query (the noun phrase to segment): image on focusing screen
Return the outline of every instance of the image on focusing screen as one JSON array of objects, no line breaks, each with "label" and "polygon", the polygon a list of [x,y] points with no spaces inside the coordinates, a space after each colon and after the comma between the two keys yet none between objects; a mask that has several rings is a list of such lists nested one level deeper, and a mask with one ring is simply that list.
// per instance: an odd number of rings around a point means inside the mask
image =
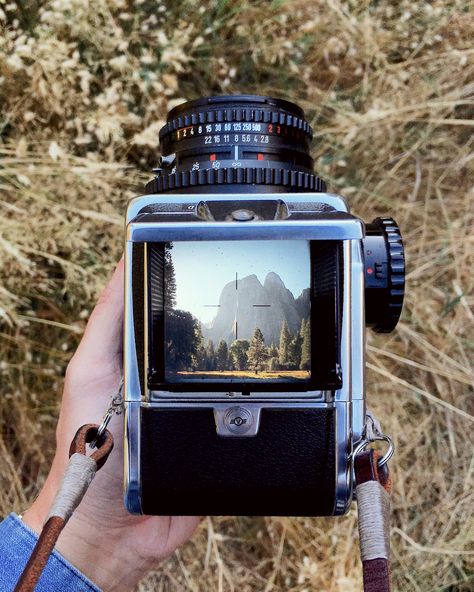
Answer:
[{"label": "image on focusing screen", "polygon": [[228,241],[224,242],[177,242],[167,244],[165,250],[164,296],[165,378],[167,382],[309,382],[311,369],[310,298],[310,250],[308,241]]}]

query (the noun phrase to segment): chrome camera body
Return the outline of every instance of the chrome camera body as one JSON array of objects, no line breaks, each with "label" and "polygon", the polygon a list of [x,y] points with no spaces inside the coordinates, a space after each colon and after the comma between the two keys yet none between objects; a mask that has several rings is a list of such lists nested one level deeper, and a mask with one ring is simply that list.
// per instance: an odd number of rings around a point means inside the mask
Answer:
[{"label": "chrome camera body", "polygon": [[[174,148],[172,157],[163,161],[169,177],[185,170],[195,185],[154,183],[147,194],[131,200],[126,215],[124,374],[125,430],[125,504],[130,513],[168,515],[341,515],[347,511],[354,493],[352,451],[362,435],[365,419],[365,333],[367,324],[382,332],[394,329],[403,299],[404,258],[400,236],[394,220],[379,218],[369,225],[351,214],[345,200],[320,188],[309,191],[288,184],[275,188],[276,176],[265,189],[257,182],[245,184],[236,170],[234,148],[241,145],[233,122],[240,118],[235,110],[221,118],[230,122],[230,163],[223,156],[221,172],[216,169],[215,145],[196,169]],[[167,126],[175,141],[186,147],[185,124],[198,131],[200,113]],[[247,118],[257,120],[256,109],[288,113],[288,104],[258,103],[259,97],[239,97],[253,108]],[[215,119],[224,98],[202,99],[203,110]],[[224,187],[216,181],[224,168],[233,169],[232,182]],[[254,149],[259,156],[273,137]]]}]

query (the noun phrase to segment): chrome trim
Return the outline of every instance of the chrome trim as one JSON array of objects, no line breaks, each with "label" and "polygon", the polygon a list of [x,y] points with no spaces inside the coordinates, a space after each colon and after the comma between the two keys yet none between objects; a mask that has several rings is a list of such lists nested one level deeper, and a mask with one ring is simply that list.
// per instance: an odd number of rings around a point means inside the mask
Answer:
[{"label": "chrome trim", "polygon": [[127,226],[126,237],[127,241],[139,242],[201,241],[277,240],[282,238],[282,231],[284,231],[284,240],[339,240],[362,239],[364,235],[363,225],[360,220],[344,214],[331,218],[331,213],[311,220],[285,220],[253,221],[244,223],[232,221],[226,222],[197,221],[171,222],[130,222]]},{"label": "chrome trim", "polygon": [[191,405],[196,408],[203,409],[212,409],[221,411],[225,411],[232,407],[238,406],[249,407],[253,407],[262,409],[269,408],[302,408],[306,409],[325,408],[330,408],[334,407],[334,402],[321,401],[317,402],[287,400],[281,401],[264,401],[252,400],[245,403],[241,400],[219,401],[218,400],[210,401],[180,400],[176,399],[171,401],[161,401],[158,403],[142,403],[142,407],[151,408],[189,408]]},{"label": "chrome trim", "polygon": [[341,365],[343,381],[343,387],[336,391],[334,397],[336,401],[350,401],[352,380],[351,373],[351,348],[352,326],[351,292],[352,276],[350,267],[351,263],[351,258],[350,243],[346,241],[343,245],[343,305],[341,335]]},{"label": "chrome trim", "polygon": [[352,445],[359,441],[362,436],[363,431],[365,423],[366,408],[366,404],[365,399],[354,399],[351,404],[352,410]]},{"label": "chrome trim", "polygon": [[129,403],[124,404],[124,504],[127,510],[132,514],[143,514],[141,503],[140,455],[140,442],[141,426],[140,417],[141,405],[137,402]]},{"label": "chrome trim", "polygon": [[[149,328],[149,307],[148,284],[148,247],[147,243],[144,243],[143,279],[144,301],[144,324],[145,328]],[[144,392],[142,394],[142,401],[149,398],[149,391],[147,383],[149,360],[149,344],[148,346],[149,338],[148,330],[144,330],[144,351],[145,349],[143,376],[145,377],[144,382]]]},{"label": "chrome trim", "polygon": [[297,203],[309,203],[313,204],[318,203],[327,205],[340,212],[349,212],[349,208],[344,198],[336,194],[324,193],[288,193],[268,194],[258,193],[250,194],[236,193],[234,194],[150,194],[138,196],[130,201],[127,208],[126,217],[126,224],[136,217],[144,207],[157,203],[163,206],[168,202],[174,206],[178,203],[192,204],[196,205],[203,201],[211,202],[214,201],[238,201],[242,200],[263,201],[274,201],[277,199],[288,203],[292,202]]},{"label": "chrome trim", "polygon": [[351,400],[364,399],[365,395],[365,340],[366,336],[365,317],[365,279],[364,270],[363,247],[361,241],[352,241],[351,246],[351,295],[350,304],[352,319],[358,322],[351,322],[351,375],[352,385]]},{"label": "chrome trim", "polygon": [[[124,298],[125,302],[124,321],[124,360],[123,364],[124,384],[123,392],[124,397],[124,505],[131,514],[142,514],[141,503],[140,470],[140,408],[141,390],[135,344],[135,336],[133,318],[132,277],[132,243],[126,243],[125,248],[125,279]],[[133,399],[137,402],[130,403]]]},{"label": "chrome trim", "polygon": [[334,404],[336,411],[336,431],[335,435],[336,445],[335,458],[336,462],[335,471],[335,499],[333,511],[333,515],[340,515],[344,514],[348,511],[352,498],[353,480],[352,469],[352,465],[350,461],[351,437],[351,403],[346,401],[336,401]]},{"label": "chrome trim", "polygon": [[133,313],[132,274],[132,243],[126,243],[125,248],[125,299],[124,322],[124,360],[123,364],[124,382],[124,387],[123,391],[124,397],[124,401],[141,401],[141,389],[135,343],[135,337]]},{"label": "chrome trim", "polygon": [[336,470],[335,478],[336,484],[333,514],[338,515],[346,513],[352,499],[352,468],[350,462],[350,451],[352,447],[352,399],[354,379],[353,350],[353,341],[358,329],[359,319],[352,305],[353,287],[357,282],[352,269],[352,245],[355,241],[347,242],[343,242],[343,315],[341,337],[341,364],[343,379],[343,387],[335,392],[336,422]]},{"label": "chrome trim", "polygon": [[365,314],[365,284],[364,265],[362,241],[351,241],[351,296],[350,305],[352,318],[351,327],[351,343],[350,347],[351,367],[351,418],[352,433],[350,438],[351,448],[348,453],[352,456],[352,445],[360,439],[364,427],[366,403],[365,396],[365,341],[366,337]]},{"label": "chrome trim", "polygon": [[199,402],[203,401],[210,402],[220,402],[237,404],[245,404],[245,402],[252,402],[267,401],[271,399],[292,401],[295,402],[299,400],[304,401],[309,399],[313,401],[324,401],[332,399],[332,392],[328,391],[310,391],[294,392],[290,395],[286,392],[254,392],[249,395],[241,392],[177,392],[150,390],[148,402],[151,406],[164,401],[176,401]]}]

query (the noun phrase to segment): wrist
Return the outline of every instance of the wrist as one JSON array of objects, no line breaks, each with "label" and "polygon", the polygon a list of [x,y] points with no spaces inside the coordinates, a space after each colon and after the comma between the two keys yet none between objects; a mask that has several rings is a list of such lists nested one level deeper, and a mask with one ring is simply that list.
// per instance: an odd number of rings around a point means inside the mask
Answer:
[{"label": "wrist", "polygon": [[73,516],[66,526],[58,541],[56,548],[63,556],[104,592],[128,592],[135,587],[152,566],[146,559],[138,558],[129,545],[126,534],[122,535],[122,529],[113,530],[102,525],[89,523],[87,519],[83,520],[82,516]]},{"label": "wrist", "polygon": [[[97,586],[107,592],[129,591],[135,587],[146,572],[156,565],[156,559],[144,557],[138,558],[129,545],[126,528],[111,529],[109,524],[100,524],[100,519],[95,523],[94,511],[91,515],[79,507],[66,525],[59,538],[55,548],[63,557]],[[61,471],[57,470],[56,459],[43,487],[35,502],[22,514],[22,522],[39,535],[42,529],[59,486]]]},{"label": "wrist", "polygon": [[[22,515],[22,520],[25,524],[39,535],[43,527],[47,515],[51,506],[59,484],[54,475],[55,473],[52,469],[45,482],[44,485],[35,501],[32,504]],[[53,461],[53,468],[55,463]]]},{"label": "wrist", "polygon": [[[55,549],[71,564],[102,590],[109,592],[115,592],[128,591],[134,588],[140,580],[157,562],[143,558],[137,560],[136,554],[127,552],[128,547],[127,542],[121,535],[120,529],[116,532],[110,532],[108,528],[101,529],[99,525],[89,524],[80,517],[73,516],[66,525],[58,540]],[[49,505],[44,502],[45,496],[40,496],[22,516],[22,520],[25,524],[39,535],[49,510]]]}]

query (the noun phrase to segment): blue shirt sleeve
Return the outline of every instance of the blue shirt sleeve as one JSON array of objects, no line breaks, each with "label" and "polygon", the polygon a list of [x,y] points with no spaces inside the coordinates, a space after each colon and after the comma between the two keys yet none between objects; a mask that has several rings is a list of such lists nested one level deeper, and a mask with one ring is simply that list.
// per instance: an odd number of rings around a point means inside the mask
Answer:
[{"label": "blue shirt sleeve", "polygon": [[[17,515],[11,513],[0,525],[0,592],[12,592],[32,552],[38,538],[37,534],[23,523]],[[35,592],[102,592],[95,585],[61,555],[58,551],[53,551],[37,585]]]}]

